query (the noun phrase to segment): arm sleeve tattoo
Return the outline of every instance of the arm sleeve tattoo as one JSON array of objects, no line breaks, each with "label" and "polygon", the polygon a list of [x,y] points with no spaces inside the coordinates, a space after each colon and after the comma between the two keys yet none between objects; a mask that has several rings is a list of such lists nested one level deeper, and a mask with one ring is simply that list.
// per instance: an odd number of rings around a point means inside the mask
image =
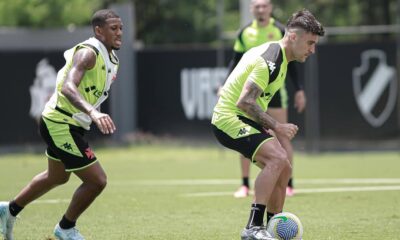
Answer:
[{"label": "arm sleeve tattoo", "polygon": [[262,94],[262,90],[254,83],[251,81],[247,81],[245,84],[241,94],[237,103],[237,106],[257,122],[267,129],[274,129],[277,123],[272,117],[262,110],[262,108],[256,103],[256,99]]}]

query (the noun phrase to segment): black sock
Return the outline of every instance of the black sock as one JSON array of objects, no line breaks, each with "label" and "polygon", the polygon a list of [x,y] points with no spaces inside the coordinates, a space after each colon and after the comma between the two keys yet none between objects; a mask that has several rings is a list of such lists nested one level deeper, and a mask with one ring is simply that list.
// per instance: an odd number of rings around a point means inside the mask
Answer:
[{"label": "black sock", "polygon": [[267,224],[269,221],[276,213],[271,213],[267,211]]},{"label": "black sock", "polygon": [[249,183],[249,177],[243,177],[242,180],[243,186],[245,186],[249,188],[250,188]]},{"label": "black sock", "polygon": [[252,226],[261,226],[263,223],[264,214],[266,207],[266,205],[258,204],[253,203],[251,206],[251,211],[248,223],[246,227],[246,228],[250,228]]},{"label": "black sock", "polygon": [[288,184],[289,187],[293,188],[293,178],[290,178]]},{"label": "black sock", "polygon": [[69,229],[75,227],[76,223],[76,221],[71,221],[66,218],[65,215],[64,215],[59,223],[59,226],[63,229]]},{"label": "black sock", "polygon": [[9,210],[11,214],[11,215],[15,217],[16,216],[21,212],[24,207],[22,207],[16,204],[16,203],[13,199],[9,204]]}]

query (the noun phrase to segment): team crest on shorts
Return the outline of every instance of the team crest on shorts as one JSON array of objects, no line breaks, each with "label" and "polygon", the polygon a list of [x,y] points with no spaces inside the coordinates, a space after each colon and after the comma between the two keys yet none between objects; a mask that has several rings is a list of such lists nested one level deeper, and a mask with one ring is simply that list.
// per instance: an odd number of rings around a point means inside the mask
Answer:
[{"label": "team crest on shorts", "polygon": [[95,155],[91,148],[87,148],[86,150],[85,148],[85,155],[86,155],[88,159],[94,159],[95,157]]}]

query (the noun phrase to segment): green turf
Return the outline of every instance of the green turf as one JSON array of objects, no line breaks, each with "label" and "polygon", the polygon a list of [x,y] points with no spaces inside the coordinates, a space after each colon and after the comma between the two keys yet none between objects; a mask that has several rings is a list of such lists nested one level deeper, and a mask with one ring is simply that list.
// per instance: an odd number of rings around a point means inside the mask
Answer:
[{"label": "green turf", "polygon": [[[78,221],[78,227],[87,240],[149,239],[153,240],[186,239],[198,240],[203,239],[221,240],[240,239],[240,231],[247,222],[251,197],[244,199],[235,199],[230,195],[240,184],[238,155],[231,151],[215,147],[181,147],[172,145],[164,146],[160,144],[154,146],[142,146],[113,149],[99,149],[96,153],[108,175],[108,185],[103,193]],[[294,213],[299,216],[304,226],[304,239],[326,240],[331,239],[400,239],[400,190],[382,191],[315,193],[298,194],[286,201],[285,210]],[[380,186],[400,186],[400,154],[396,153],[359,153],[308,155],[297,153],[294,168],[296,189]],[[19,240],[39,240],[51,237],[53,228],[65,211],[68,201],[79,182],[74,176],[69,183],[52,191],[40,199],[37,203],[29,205],[21,214],[15,228],[15,238]],[[47,165],[43,155],[19,154],[0,156],[0,200],[10,200],[37,173],[43,170]],[[391,183],[342,183],[330,182],[323,184],[313,183],[309,180],[341,178],[388,178],[398,180]],[[187,197],[193,193],[220,192],[229,194],[220,196]],[[207,179],[227,180],[219,184],[205,184]],[[253,166],[252,175],[253,180],[258,170]],[[55,203],[49,203],[44,200],[59,200]],[[198,180],[192,184],[186,180]]]}]

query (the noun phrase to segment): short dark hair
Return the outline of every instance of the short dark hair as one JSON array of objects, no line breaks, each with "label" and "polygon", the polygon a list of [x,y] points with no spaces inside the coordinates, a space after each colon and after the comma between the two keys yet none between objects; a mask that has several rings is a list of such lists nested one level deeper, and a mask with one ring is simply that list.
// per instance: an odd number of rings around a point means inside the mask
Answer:
[{"label": "short dark hair", "polygon": [[313,15],[309,10],[305,9],[299,11],[294,13],[289,19],[286,26],[287,30],[299,28],[309,33],[316,34],[314,35],[324,36],[325,32],[325,31],[322,25]]},{"label": "short dark hair", "polygon": [[112,18],[120,18],[115,12],[109,9],[103,9],[95,12],[92,17],[91,21],[93,29],[97,26],[103,27],[106,22],[107,19]]}]

